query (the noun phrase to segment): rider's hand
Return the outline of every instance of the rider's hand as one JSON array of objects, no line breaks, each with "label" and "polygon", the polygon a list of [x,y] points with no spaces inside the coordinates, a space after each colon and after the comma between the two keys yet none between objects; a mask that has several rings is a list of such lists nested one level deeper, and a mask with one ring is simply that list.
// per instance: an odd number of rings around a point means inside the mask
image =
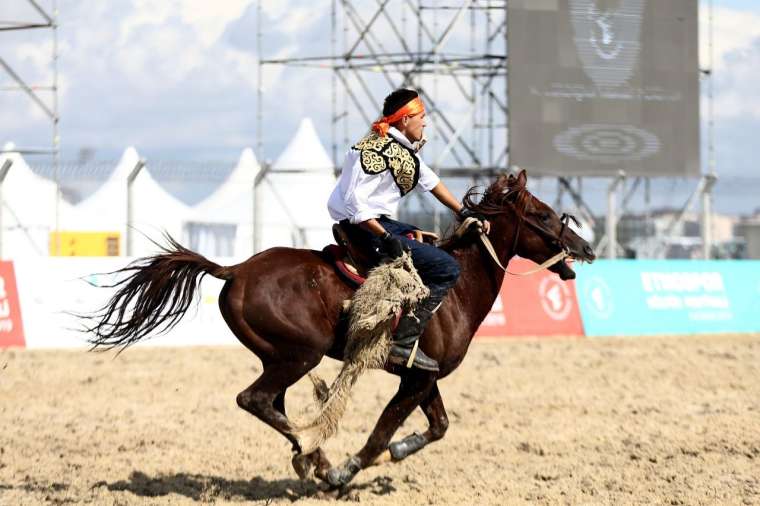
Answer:
[{"label": "rider's hand", "polygon": [[485,215],[476,211],[463,207],[458,214],[462,221],[463,221],[470,217],[474,218],[479,221],[482,225],[483,230],[487,235],[490,231],[490,222],[487,220]]},{"label": "rider's hand", "polygon": [[382,252],[386,254],[389,258],[394,259],[398,258],[402,256],[404,251],[404,246],[401,240],[397,237],[392,235],[386,231],[381,237],[381,244]]}]

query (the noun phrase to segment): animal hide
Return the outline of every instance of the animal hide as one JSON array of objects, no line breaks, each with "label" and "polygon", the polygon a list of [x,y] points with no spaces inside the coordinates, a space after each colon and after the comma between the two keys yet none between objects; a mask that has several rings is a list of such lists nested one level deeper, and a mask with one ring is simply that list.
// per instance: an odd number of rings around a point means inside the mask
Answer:
[{"label": "animal hide", "polygon": [[422,282],[412,262],[411,255],[405,252],[402,257],[381,265],[371,270],[365,282],[348,302],[349,324],[343,367],[328,390],[325,382],[311,372],[309,376],[314,385],[316,398],[320,405],[318,414],[312,422],[294,430],[303,454],[310,454],[337,432],[340,421],[345,411],[352,387],[365,370],[372,368],[382,368],[387,360],[391,345],[392,329],[395,318],[401,311],[412,312],[419,302],[429,296],[429,290]]}]

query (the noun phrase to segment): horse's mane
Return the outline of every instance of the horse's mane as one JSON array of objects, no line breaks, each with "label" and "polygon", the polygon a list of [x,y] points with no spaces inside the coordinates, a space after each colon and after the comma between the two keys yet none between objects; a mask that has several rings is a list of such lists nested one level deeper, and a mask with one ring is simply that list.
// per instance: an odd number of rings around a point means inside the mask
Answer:
[{"label": "horse's mane", "polygon": [[525,178],[517,177],[510,175],[502,175],[482,192],[476,185],[472,187],[466,192],[463,202],[464,207],[487,216],[492,216],[504,213],[509,203],[513,204],[513,209],[520,218],[524,217],[525,211],[528,205],[534,197],[527,189],[525,183]]},{"label": "horse's mane", "polygon": [[[526,189],[526,178],[503,174],[484,190],[477,186],[471,187],[466,193],[462,202],[464,207],[487,217],[493,217],[506,212],[511,207],[519,219],[524,217],[528,205],[535,197]],[[461,244],[454,236],[454,231],[450,232],[439,243],[443,249],[450,250]]]}]

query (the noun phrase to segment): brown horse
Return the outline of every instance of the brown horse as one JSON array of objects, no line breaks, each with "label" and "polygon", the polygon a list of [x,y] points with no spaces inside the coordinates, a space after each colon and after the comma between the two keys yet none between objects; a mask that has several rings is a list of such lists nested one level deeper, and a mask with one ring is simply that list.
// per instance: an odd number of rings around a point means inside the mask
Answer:
[{"label": "brown horse", "polygon": [[[360,470],[374,463],[388,448],[396,461],[443,437],[449,423],[436,381],[449,375],[463,360],[473,336],[491,308],[502,286],[504,273],[475,238],[466,237],[445,247],[460,263],[461,277],[429,324],[421,341],[422,350],[441,365],[438,373],[388,366],[386,370],[401,377],[399,389],[386,407],[364,447],[341,466],[332,467],[321,449],[304,456],[285,410],[285,391],[316,366],[325,355],[341,360],[345,344],[345,323],[341,316],[342,301],[350,298],[354,290],[339,277],[327,255],[319,251],[284,248],[271,248],[236,266],[222,267],[171,241],[171,247],[160,254],[143,259],[123,270],[130,274],[115,286],[119,289],[89,327],[94,347],[125,347],[157,331],[172,329],[192,303],[198,281],[205,273],[226,280],[218,301],[224,319],[241,343],[261,359],[264,372],[237,397],[237,404],[286,437],[294,447],[293,467],[303,479],[310,470],[334,487],[347,484]],[[502,176],[487,188],[477,203],[475,191],[469,190],[463,205],[487,216],[491,223],[490,237],[500,262],[505,265],[517,254],[540,264],[564,249],[574,259],[592,261],[595,255],[589,245],[572,231],[551,208],[530,194],[526,188],[527,177],[524,171],[517,176]],[[418,405],[429,420],[428,430],[391,444],[393,434]],[[562,261],[550,268],[563,279],[574,279],[575,273]]]}]

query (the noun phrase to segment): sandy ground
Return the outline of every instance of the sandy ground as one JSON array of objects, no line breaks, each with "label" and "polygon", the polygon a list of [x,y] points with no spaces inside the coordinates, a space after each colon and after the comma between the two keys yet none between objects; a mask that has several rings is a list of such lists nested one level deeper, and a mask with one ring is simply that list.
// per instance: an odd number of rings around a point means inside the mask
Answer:
[{"label": "sandy ground", "polygon": [[[461,368],[440,384],[452,425],[445,438],[400,463],[373,467],[359,474],[342,500],[373,504],[760,504],[760,336],[709,336],[685,338],[648,338],[621,340],[530,340],[475,343]],[[79,503],[108,504],[184,504],[193,503],[330,504],[313,482],[300,482],[290,467],[289,444],[278,434],[235,406],[235,394],[253,381],[260,367],[256,358],[240,347],[212,348],[135,348],[119,356],[72,351],[0,350],[0,504]],[[396,386],[396,378],[374,371],[360,380],[340,433],[325,448],[335,464],[360,447]],[[304,380],[291,389],[287,401],[289,412],[298,414],[311,399],[310,385]],[[400,435],[426,428],[419,410],[405,423]],[[318,367],[330,379],[336,371],[336,362],[327,361]]]}]

